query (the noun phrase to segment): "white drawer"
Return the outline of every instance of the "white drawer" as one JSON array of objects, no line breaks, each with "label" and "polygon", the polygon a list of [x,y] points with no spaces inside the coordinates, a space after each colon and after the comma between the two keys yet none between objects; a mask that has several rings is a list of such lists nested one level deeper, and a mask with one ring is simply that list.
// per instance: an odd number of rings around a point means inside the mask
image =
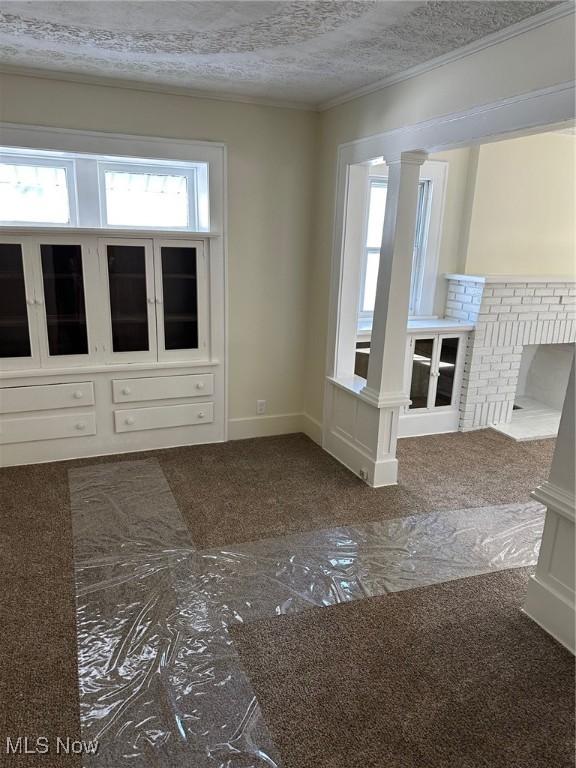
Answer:
[{"label": "white drawer", "polygon": [[96,419],[94,413],[65,413],[67,414],[33,417],[0,419],[0,444],[9,444],[44,440],[87,436],[96,434]]},{"label": "white drawer", "polygon": [[213,382],[214,378],[213,374],[196,374],[190,375],[164,376],[113,380],[113,401],[117,403],[164,399],[209,396],[213,394],[214,386]]},{"label": "white drawer", "polygon": [[209,423],[213,421],[213,403],[203,403],[199,404],[171,405],[143,408],[117,410],[114,414],[116,432],[129,432],[162,428],[169,428]]},{"label": "white drawer", "polygon": [[81,383],[39,385],[16,387],[6,387],[0,389],[0,413],[8,413],[77,407],[95,404],[93,382],[79,382]]}]

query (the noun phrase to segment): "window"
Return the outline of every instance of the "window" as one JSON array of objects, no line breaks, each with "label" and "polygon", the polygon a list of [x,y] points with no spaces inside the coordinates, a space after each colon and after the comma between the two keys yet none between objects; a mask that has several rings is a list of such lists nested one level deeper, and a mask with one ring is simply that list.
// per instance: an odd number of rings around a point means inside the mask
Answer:
[{"label": "window", "polygon": [[122,163],[109,163],[99,162],[99,185],[101,193],[104,226],[117,227],[148,227],[200,230],[208,225],[207,218],[202,212],[202,194],[207,185],[200,168],[193,166],[188,168],[152,165],[141,165]]},{"label": "window", "polygon": [[70,189],[74,175],[74,163],[61,160],[48,162],[43,158],[24,156],[16,158],[0,157],[0,224],[33,224],[66,225],[73,223],[74,213],[71,203],[74,199]]},{"label": "window", "polygon": [[0,148],[0,225],[59,226],[101,228],[161,229],[209,232],[208,162],[186,163],[42,151],[32,154],[20,150]]},{"label": "window", "polygon": [[[375,300],[387,191],[387,178],[371,177],[370,182],[368,212],[362,269],[359,321],[359,329],[364,330],[371,329]],[[419,189],[410,299],[410,316],[419,312],[419,299],[422,289],[426,251],[427,229],[429,218],[429,206],[431,198],[431,180],[422,180],[419,185]]]}]

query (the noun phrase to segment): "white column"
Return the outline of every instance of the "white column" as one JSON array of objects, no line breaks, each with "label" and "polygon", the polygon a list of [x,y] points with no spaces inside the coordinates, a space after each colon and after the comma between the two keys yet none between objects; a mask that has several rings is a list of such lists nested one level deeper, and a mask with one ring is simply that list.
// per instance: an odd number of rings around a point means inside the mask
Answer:
[{"label": "white column", "polygon": [[417,211],[420,169],[427,157],[423,152],[403,153],[399,159],[385,160],[389,167],[386,206],[372,330],[367,383],[362,394],[378,407],[405,402],[404,381],[404,365],[412,267]]},{"label": "white column", "polygon": [[[425,153],[415,152],[387,161],[389,168],[386,207],[370,351],[368,378],[365,387],[359,377],[345,375],[346,367],[342,365],[335,376],[327,377],[323,447],[373,487],[395,484],[397,479],[396,445],[400,408],[409,402],[403,378],[407,339],[407,326],[414,241],[416,224],[420,166],[426,159]],[[347,305],[341,302],[339,322],[346,322],[354,305],[354,322],[356,322],[357,286]],[[341,359],[350,365],[351,353],[341,351]],[[344,337],[350,351],[355,349],[354,339]],[[356,263],[359,269],[358,253]]]},{"label": "white column", "polygon": [[531,577],[523,610],[529,616],[545,630],[575,654],[575,529],[576,506],[575,491],[575,407],[576,397],[574,360],[568,385],[549,479],[533,492],[533,496],[547,507],[543,536],[535,574]]}]

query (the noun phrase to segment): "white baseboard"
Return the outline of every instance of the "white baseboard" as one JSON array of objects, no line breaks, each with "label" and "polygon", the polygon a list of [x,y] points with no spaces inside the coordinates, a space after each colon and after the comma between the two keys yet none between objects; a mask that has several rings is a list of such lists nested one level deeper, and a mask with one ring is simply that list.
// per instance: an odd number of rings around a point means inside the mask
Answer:
[{"label": "white baseboard", "polygon": [[529,583],[526,599],[522,610],[545,631],[558,641],[574,654],[576,650],[575,645],[575,608],[550,586],[539,581],[537,576],[531,576]]},{"label": "white baseboard", "polygon": [[303,431],[303,416],[300,412],[291,414],[267,415],[233,419],[229,419],[228,424],[228,440],[236,440],[301,432]]},{"label": "white baseboard", "polygon": [[322,424],[317,420],[308,414],[304,413],[302,416],[302,431],[312,440],[319,445],[322,446]]},{"label": "white baseboard", "polygon": [[270,436],[302,432],[315,442],[321,445],[322,439],[322,424],[309,415],[302,413],[293,413],[291,414],[265,415],[261,416],[230,419],[228,423],[228,440],[237,440],[258,437]]}]

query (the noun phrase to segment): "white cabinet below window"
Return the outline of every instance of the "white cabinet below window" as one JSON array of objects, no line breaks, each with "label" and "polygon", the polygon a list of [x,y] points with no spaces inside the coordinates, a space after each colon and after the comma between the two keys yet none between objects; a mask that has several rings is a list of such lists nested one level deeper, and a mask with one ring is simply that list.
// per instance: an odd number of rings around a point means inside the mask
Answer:
[{"label": "white cabinet below window", "polygon": [[410,405],[405,407],[400,415],[398,436],[402,437],[458,431],[460,395],[467,333],[446,333],[413,333],[408,335],[405,375],[405,385],[411,401]]}]

